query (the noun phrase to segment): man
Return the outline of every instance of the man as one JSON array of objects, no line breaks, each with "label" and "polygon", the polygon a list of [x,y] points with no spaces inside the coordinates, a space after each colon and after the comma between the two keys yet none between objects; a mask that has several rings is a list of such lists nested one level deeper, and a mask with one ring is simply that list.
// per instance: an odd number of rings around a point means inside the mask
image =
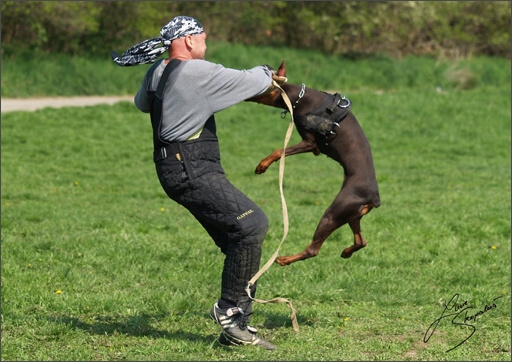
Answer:
[{"label": "man", "polygon": [[[141,86],[134,99],[135,104],[141,111],[151,113],[154,139],[154,158],[157,174],[164,190],[171,199],[186,207],[205,229],[225,256],[222,278],[220,298],[210,311],[210,317],[223,327],[219,341],[223,344],[236,345],[246,344],[258,345],[270,350],[276,349],[274,345],[258,336],[255,329],[247,325],[252,311],[252,302],[245,289],[249,281],[259,269],[262,244],[268,228],[268,219],[259,207],[228,181],[221,166],[214,114],[228,107],[273,89],[273,79],[281,83],[285,83],[285,78],[278,77],[268,66],[258,66],[248,70],[233,70],[204,60],[206,49],[206,34],[202,26],[196,19],[185,16],[177,16],[160,30],[161,36],[147,40],[134,46],[122,55],[112,54],[113,60],[122,66],[153,63],[168,49],[168,58],[153,65],[146,75]],[[255,296],[256,288],[255,284],[251,289],[251,297]],[[165,81],[160,85],[161,77]]]}]

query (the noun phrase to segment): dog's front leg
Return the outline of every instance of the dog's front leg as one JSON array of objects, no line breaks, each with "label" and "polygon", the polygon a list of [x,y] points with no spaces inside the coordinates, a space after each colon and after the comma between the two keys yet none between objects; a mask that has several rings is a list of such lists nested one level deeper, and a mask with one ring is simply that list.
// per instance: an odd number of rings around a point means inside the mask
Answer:
[{"label": "dog's front leg", "polygon": [[[293,146],[287,147],[285,151],[285,157],[297,154],[309,152],[314,152],[316,156],[319,152],[317,148],[315,143],[308,140],[303,140],[297,144]],[[281,158],[284,149],[280,149],[274,151],[274,152],[262,160],[260,162],[256,168],[255,171],[256,174],[261,174],[265,172],[271,164],[277,161]]]},{"label": "dog's front leg", "polygon": [[282,155],[283,149],[280,149],[275,151],[271,154],[262,160],[260,162],[256,168],[255,171],[256,174],[260,174],[264,173],[273,162],[275,162],[280,159]]}]

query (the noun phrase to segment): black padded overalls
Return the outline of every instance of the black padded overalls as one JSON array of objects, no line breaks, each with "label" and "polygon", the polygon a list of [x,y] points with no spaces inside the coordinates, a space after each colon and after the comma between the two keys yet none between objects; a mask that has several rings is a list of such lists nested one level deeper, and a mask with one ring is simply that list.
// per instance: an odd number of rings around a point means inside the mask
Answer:
[{"label": "black padded overalls", "polygon": [[[245,291],[248,282],[259,269],[262,244],[268,230],[268,219],[262,210],[251,200],[227,180],[220,161],[220,156],[214,116],[208,119],[199,138],[183,142],[168,142],[160,138],[159,130],[162,114],[162,103],[165,81],[171,71],[164,71],[161,80],[160,92],[148,92],[151,102],[151,114],[155,144],[154,158],[156,169],[161,185],[170,198],[188,209],[201,224],[226,256],[222,276],[221,298],[245,310],[250,315],[251,303]],[[256,290],[256,284],[250,294],[254,297]],[[166,92],[172,98],[172,88]],[[172,60],[165,69],[170,68]]]}]

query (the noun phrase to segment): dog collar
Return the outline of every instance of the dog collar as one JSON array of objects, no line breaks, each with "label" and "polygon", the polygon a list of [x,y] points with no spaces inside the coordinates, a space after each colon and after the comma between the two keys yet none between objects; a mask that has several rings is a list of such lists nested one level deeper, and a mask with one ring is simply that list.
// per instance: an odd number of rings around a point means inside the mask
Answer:
[{"label": "dog collar", "polygon": [[[298,98],[295,103],[292,107],[295,111],[295,109],[299,102],[303,97],[305,93],[306,87],[305,83],[302,83],[301,86],[301,90],[299,94]],[[284,109],[281,113],[281,118],[285,118],[287,113],[290,112],[286,109]]]}]

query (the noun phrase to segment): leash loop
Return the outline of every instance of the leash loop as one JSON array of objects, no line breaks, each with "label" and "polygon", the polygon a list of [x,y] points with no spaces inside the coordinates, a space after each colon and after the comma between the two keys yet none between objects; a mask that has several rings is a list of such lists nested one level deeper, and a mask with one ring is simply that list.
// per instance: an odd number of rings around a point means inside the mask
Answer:
[{"label": "leash loop", "polygon": [[[279,187],[282,205],[283,219],[283,236],[279,245],[275,252],[267,262],[250,280],[246,288],[246,292],[250,299],[258,303],[266,304],[269,303],[286,303],[291,310],[291,318],[293,327],[295,332],[299,332],[299,328],[296,316],[296,311],[290,301],[284,298],[275,298],[271,300],[264,300],[252,298],[250,289],[264,272],[273,264],[279,253],[281,247],[288,233],[289,227],[288,213],[283,190],[284,169],[285,163],[285,151],[292,134],[294,124],[293,119],[293,107],[289,98],[285,92],[274,79],[273,83],[275,87],[281,90],[281,94],[291,116],[291,120],[286,133],[283,150],[280,160],[279,171]],[[299,99],[303,97],[305,90],[305,85],[302,84],[303,87]],[[286,110],[284,110],[280,116],[284,118]]]}]

